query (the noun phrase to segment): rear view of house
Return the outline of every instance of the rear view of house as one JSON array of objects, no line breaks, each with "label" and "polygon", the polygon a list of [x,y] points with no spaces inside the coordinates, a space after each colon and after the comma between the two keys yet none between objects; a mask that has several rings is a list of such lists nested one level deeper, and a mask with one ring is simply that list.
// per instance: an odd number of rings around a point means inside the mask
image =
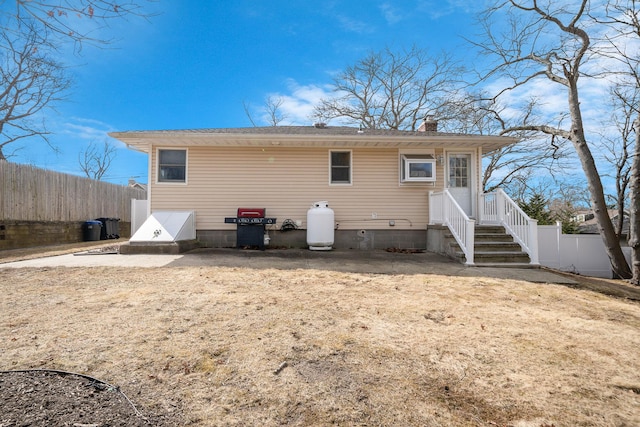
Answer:
[{"label": "rear view of house", "polygon": [[441,133],[437,131],[437,122],[427,120],[418,131],[376,130],[323,125],[184,130],[116,132],[109,134],[135,149],[149,154],[149,214],[158,211],[195,211],[196,237],[202,243],[211,247],[235,247],[237,225],[224,220],[235,215],[239,208],[264,208],[265,216],[277,219],[266,226],[271,246],[306,247],[307,210],[318,201],[327,201],[335,216],[335,247],[356,249],[427,248],[427,227],[431,219],[430,195],[446,191],[468,218],[477,218],[480,214],[482,159],[483,154],[516,142],[515,138]]}]

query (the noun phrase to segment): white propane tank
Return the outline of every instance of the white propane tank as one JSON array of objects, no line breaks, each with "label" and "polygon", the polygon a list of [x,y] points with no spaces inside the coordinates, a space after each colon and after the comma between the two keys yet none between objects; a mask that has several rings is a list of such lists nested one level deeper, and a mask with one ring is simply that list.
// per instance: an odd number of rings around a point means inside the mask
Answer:
[{"label": "white propane tank", "polygon": [[310,250],[331,250],[334,242],[334,211],[328,205],[328,201],[320,201],[313,204],[307,213],[307,243]]}]

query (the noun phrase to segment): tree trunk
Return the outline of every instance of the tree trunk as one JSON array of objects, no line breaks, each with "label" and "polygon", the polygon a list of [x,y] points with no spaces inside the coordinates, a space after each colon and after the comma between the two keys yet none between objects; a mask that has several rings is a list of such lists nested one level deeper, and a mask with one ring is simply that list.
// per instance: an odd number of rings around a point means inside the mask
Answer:
[{"label": "tree trunk", "polygon": [[577,85],[577,73],[576,76],[567,76],[569,83],[568,88],[569,106],[572,122],[570,139],[577,153],[587,180],[590,196],[591,206],[593,210],[599,233],[604,243],[606,252],[609,258],[614,274],[623,279],[630,279],[632,274],[621,247],[619,238],[616,233],[607,209],[602,183],[594,159],[586,141],[580,107]]},{"label": "tree trunk", "polygon": [[619,166],[617,170],[616,189],[617,211],[618,213],[617,220],[614,225],[615,231],[618,236],[622,236],[624,226],[625,218],[626,200],[625,195],[626,185],[622,182],[623,178]]},{"label": "tree trunk", "polygon": [[636,285],[640,285],[640,114],[635,121],[635,142],[634,153],[631,167],[630,188],[630,227],[628,243],[632,250],[631,255],[631,263],[632,277],[631,282]]},{"label": "tree trunk", "polygon": [[632,275],[621,248],[620,242],[608,213],[602,185],[592,156],[585,143],[581,143],[574,143],[587,179],[590,196],[591,205],[597,225],[598,231],[602,238],[605,246],[605,250],[610,259],[613,272],[621,278],[628,279]]}]

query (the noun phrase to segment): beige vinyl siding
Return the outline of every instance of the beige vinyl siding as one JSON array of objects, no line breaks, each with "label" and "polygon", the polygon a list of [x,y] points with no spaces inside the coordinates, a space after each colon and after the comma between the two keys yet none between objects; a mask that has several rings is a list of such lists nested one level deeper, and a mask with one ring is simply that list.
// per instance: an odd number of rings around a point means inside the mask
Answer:
[{"label": "beige vinyl siding", "polygon": [[[313,202],[326,200],[334,211],[340,229],[388,229],[390,219],[395,220],[395,229],[424,229],[428,221],[428,192],[443,189],[443,165],[436,164],[437,183],[400,183],[398,149],[350,148],[352,155],[352,185],[329,185],[329,148],[239,147],[188,147],[187,184],[174,184],[156,183],[155,177],[157,172],[156,150],[152,150],[152,211],[165,210],[196,210],[196,229],[233,229],[236,225],[224,223],[224,217],[234,217],[238,207],[266,208],[267,216],[278,218],[278,227],[284,219],[301,220],[306,228],[306,213]],[[378,219],[371,218],[374,212]]]}]

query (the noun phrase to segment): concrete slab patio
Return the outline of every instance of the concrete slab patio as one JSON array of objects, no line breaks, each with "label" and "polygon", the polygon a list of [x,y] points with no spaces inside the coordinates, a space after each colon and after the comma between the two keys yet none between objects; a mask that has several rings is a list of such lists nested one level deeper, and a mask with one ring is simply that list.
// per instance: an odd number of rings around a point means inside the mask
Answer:
[{"label": "concrete slab patio", "polygon": [[67,249],[66,253],[48,256],[46,250],[39,256],[28,259],[5,262],[0,257],[0,268],[87,267],[109,266],[116,267],[144,267],[148,268],[169,267],[192,267],[203,266],[240,267],[258,269],[321,269],[345,272],[381,274],[437,274],[457,276],[475,276],[525,280],[538,283],[575,283],[574,279],[541,269],[495,268],[468,267],[436,254],[427,252],[421,253],[396,253],[381,251],[338,250],[326,251],[312,251],[301,249],[269,249],[264,251],[250,250],[201,248],[182,254],[167,255],[163,254],[137,254],[125,255],[112,251],[90,248]]}]

